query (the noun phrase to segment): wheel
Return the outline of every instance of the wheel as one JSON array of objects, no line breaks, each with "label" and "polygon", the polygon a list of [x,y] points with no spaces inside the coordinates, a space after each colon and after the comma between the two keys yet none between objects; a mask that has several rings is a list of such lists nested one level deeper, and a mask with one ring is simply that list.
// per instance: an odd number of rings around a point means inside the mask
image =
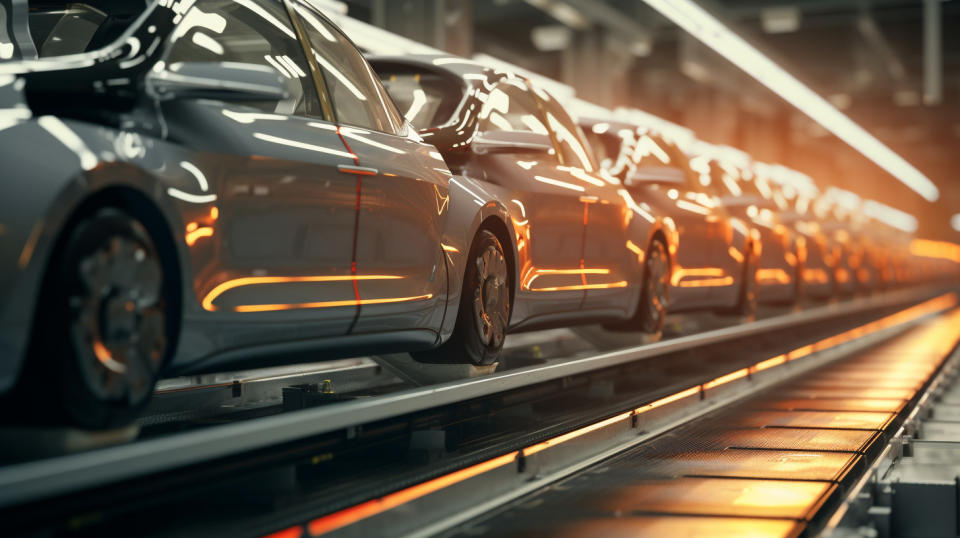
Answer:
[{"label": "wheel", "polygon": [[756,256],[751,245],[746,249],[743,269],[742,282],[738,302],[735,308],[735,313],[748,319],[754,318],[758,308],[756,292],[756,283],[757,261]]},{"label": "wheel", "polygon": [[512,280],[502,246],[496,236],[488,230],[480,230],[469,252],[458,314],[453,334],[447,342],[436,349],[413,354],[414,358],[422,362],[443,363],[466,363],[476,365],[489,365],[497,362],[502,350],[510,316],[510,288]]},{"label": "wheel", "polygon": [[[643,281],[639,306],[633,318],[626,321],[602,325],[606,331],[618,333],[644,333],[642,343],[651,343],[661,340],[669,303],[670,263],[667,248],[660,239],[653,239],[648,248],[644,265]],[[614,337],[608,332],[604,332],[600,338],[591,337],[592,329],[574,328],[575,332],[602,349],[609,349],[608,344],[614,347],[622,347],[638,342]]]},{"label": "wheel", "polygon": [[646,255],[643,287],[641,297],[639,328],[645,333],[659,337],[662,333],[665,322],[669,301],[670,273],[670,262],[666,246],[658,239],[654,239],[651,243]]},{"label": "wheel", "polygon": [[100,429],[127,425],[135,419],[151,397],[161,368],[170,354],[171,320],[167,298],[171,287],[152,237],[137,219],[117,209],[108,208],[97,211],[74,226],[48,274],[49,293],[38,318],[42,330],[37,331],[32,361],[46,372],[47,385],[51,375],[56,379],[56,395],[46,405],[54,421],[89,429]]}]

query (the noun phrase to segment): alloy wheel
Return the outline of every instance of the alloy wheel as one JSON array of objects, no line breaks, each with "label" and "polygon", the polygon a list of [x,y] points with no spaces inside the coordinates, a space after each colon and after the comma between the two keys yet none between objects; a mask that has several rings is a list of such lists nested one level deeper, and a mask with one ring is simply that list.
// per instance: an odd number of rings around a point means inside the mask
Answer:
[{"label": "alloy wheel", "polygon": [[477,275],[477,285],[474,291],[474,314],[477,331],[484,345],[497,350],[503,345],[509,311],[508,270],[503,254],[492,245],[488,245],[475,260]]},{"label": "alloy wheel", "polygon": [[[73,269],[76,284],[69,299],[69,335],[83,380],[91,394],[99,400],[115,402],[136,406],[150,396],[158,372],[166,355],[167,346],[166,315],[163,297],[163,273],[158,256],[148,241],[122,234],[107,236],[79,259]],[[148,237],[142,227],[137,231]]]}]

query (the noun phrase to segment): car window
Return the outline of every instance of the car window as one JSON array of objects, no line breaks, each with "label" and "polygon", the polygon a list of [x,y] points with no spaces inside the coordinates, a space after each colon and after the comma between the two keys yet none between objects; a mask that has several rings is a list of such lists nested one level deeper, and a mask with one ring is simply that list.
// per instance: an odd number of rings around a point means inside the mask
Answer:
[{"label": "car window", "polygon": [[522,81],[515,79],[507,79],[497,84],[491,91],[479,117],[479,130],[483,132],[497,130],[523,132],[531,132],[548,135],[549,131],[541,119],[536,101]]},{"label": "car window", "polygon": [[382,66],[375,64],[376,70],[385,88],[407,120],[419,130],[442,125],[449,121],[463,97],[465,87],[456,79],[431,72],[404,68],[387,64]]},{"label": "car window", "polygon": [[710,185],[704,185],[699,179],[699,174],[695,173],[690,167],[689,157],[675,144],[659,136],[655,136],[651,138],[669,157],[669,165],[677,168],[683,171],[685,176],[688,188],[696,191],[703,192],[713,193],[714,189],[710,188]]},{"label": "car window", "polygon": [[[52,57],[87,52],[106,46],[120,36],[144,10],[144,2],[93,3],[98,7],[82,2],[31,2],[29,6],[16,5],[9,7],[10,3],[0,3],[0,13],[5,24],[0,25],[0,62],[15,60]],[[20,21],[26,21],[26,28],[14,31],[13,24],[24,24]],[[15,13],[15,9],[23,9],[27,16],[22,19]],[[11,13],[5,12],[12,7]]]},{"label": "car window", "polygon": [[539,91],[544,104],[548,125],[555,135],[560,148],[562,158],[564,163],[569,166],[578,167],[591,172],[596,170],[597,166],[590,147],[581,129],[560,104],[546,92]]},{"label": "car window", "polygon": [[168,67],[180,62],[235,62],[255,64],[271,67],[292,83],[288,85],[293,91],[291,97],[280,102],[271,101],[243,103],[267,112],[286,114],[319,114],[319,102],[304,53],[285,9],[281,3],[271,0],[198,0],[184,16],[171,36],[171,43],[166,60]]},{"label": "car window", "polygon": [[389,133],[398,133],[403,123],[402,118],[370,66],[353,44],[335,27],[311,8],[298,4],[295,8],[311,46],[315,58],[321,69],[337,118],[337,122]]},{"label": "car window", "polygon": [[638,134],[633,148],[632,161],[638,166],[662,167],[666,166],[678,168],[681,168],[678,158],[664,141],[648,133]]}]

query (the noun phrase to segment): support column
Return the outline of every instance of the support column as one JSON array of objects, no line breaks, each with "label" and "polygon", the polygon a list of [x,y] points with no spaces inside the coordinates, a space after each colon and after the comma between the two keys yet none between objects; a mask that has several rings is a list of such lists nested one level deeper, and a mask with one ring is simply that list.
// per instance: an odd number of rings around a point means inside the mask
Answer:
[{"label": "support column", "polygon": [[929,106],[938,105],[942,102],[943,93],[942,34],[942,27],[941,0],[924,0],[924,25],[923,30],[924,48],[924,103]]},{"label": "support column", "polygon": [[473,0],[373,0],[371,7],[373,24],[395,33],[448,52],[467,57],[471,56],[473,52]]}]

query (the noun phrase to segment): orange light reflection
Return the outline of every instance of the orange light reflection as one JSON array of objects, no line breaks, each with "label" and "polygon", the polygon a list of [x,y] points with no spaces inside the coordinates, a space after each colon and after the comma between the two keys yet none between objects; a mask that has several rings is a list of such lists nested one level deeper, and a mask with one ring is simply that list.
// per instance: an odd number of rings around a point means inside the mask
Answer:
[{"label": "orange light reflection", "polygon": [[200,238],[213,236],[214,232],[213,228],[208,226],[200,227],[188,232],[185,236],[185,241],[187,245],[192,247]]},{"label": "orange light reflection", "polygon": [[791,278],[787,272],[779,268],[768,268],[764,269],[757,269],[756,276],[758,283],[765,284],[775,283],[776,284],[788,284],[791,282]]},{"label": "orange light reflection", "polygon": [[311,535],[316,536],[335,530],[391,509],[468,479],[514,462],[520,452],[512,452],[504,455],[433,479],[366,502],[313,520],[308,523],[308,529]]},{"label": "orange light reflection", "polygon": [[226,281],[218,285],[208,292],[201,302],[203,309],[216,312],[217,308],[213,303],[217,298],[227,291],[240,287],[255,285],[313,282],[333,282],[367,280],[386,280],[401,279],[405,277],[393,275],[320,275],[316,276],[274,276],[252,277],[243,277]]}]

